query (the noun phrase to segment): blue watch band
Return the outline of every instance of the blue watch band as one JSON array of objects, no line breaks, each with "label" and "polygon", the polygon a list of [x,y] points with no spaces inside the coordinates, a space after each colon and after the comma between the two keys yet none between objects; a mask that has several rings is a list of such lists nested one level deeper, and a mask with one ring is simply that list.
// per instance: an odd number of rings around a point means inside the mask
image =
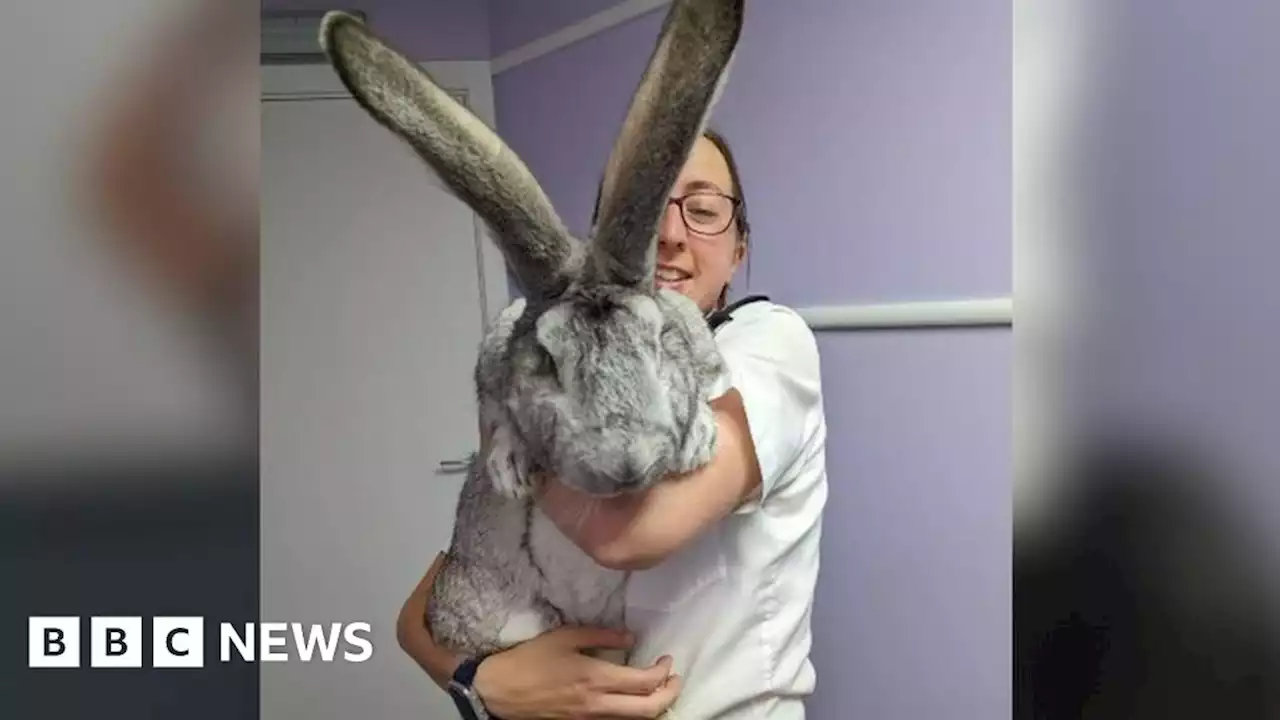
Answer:
[{"label": "blue watch band", "polygon": [[479,666],[486,656],[479,656],[465,659],[455,671],[448,686],[448,692],[458,709],[463,720],[500,720],[485,708],[481,699],[474,689],[474,682]]},{"label": "blue watch band", "polygon": [[479,665],[483,657],[469,658],[462,662],[456,670],[453,676],[453,680],[468,687],[473,686],[475,676],[478,670]]}]

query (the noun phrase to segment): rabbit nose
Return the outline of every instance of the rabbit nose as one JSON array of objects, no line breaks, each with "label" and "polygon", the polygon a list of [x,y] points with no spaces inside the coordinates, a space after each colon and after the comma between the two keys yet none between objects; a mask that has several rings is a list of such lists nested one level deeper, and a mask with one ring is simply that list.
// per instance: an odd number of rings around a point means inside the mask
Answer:
[{"label": "rabbit nose", "polygon": [[622,489],[627,490],[639,489],[646,485],[654,471],[654,464],[656,460],[653,448],[643,441],[639,441],[632,445],[627,455],[627,459],[622,480]]},{"label": "rabbit nose", "polygon": [[640,489],[644,485],[645,479],[644,469],[636,464],[628,464],[619,483],[618,490],[622,492],[627,492]]}]

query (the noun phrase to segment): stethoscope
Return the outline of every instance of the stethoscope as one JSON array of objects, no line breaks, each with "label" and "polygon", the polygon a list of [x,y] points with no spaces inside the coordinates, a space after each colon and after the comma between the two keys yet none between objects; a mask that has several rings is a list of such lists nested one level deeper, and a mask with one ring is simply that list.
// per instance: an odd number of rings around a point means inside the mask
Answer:
[{"label": "stethoscope", "polygon": [[708,324],[713,333],[721,326],[731,320],[733,311],[745,305],[755,302],[768,300],[768,297],[763,295],[752,295],[740,299],[722,308],[710,312],[705,316]]}]

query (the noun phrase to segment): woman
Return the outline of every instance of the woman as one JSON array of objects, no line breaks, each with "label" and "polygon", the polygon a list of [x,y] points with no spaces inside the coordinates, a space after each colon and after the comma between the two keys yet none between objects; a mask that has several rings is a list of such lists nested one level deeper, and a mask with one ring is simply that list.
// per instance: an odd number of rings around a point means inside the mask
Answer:
[{"label": "woman", "polygon": [[[634,571],[628,589],[627,620],[639,643],[612,631],[590,628],[562,628],[480,661],[473,685],[490,715],[507,720],[530,718],[654,718],[679,699],[682,718],[803,718],[803,698],[814,690],[815,675],[809,659],[811,605],[818,569],[821,516],[826,497],[825,432],[816,341],[805,322],[791,310],[764,300],[738,306],[715,335],[730,372],[730,385],[713,403],[720,433],[716,456],[706,467],[635,497],[593,502],[556,482],[545,483],[540,498],[542,508],[578,545],[604,566]],[[720,136],[708,130],[696,144],[675,185],[660,231],[657,282],[692,298],[708,315],[725,309],[728,286],[745,255],[749,228],[737,168],[730,148]],[[402,608],[397,630],[402,647],[443,688],[464,659],[435,644],[422,619],[439,558]],[[580,654],[588,648],[630,648],[633,667],[621,667]]]}]

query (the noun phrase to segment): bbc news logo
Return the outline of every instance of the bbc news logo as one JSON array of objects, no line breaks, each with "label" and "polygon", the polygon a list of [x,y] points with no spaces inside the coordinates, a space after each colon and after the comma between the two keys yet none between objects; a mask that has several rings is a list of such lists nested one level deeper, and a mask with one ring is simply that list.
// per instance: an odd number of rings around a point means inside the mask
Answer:
[{"label": "bbc news logo", "polygon": [[[336,662],[365,663],[372,655],[374,647],[366,635],[372,631],[368,623],[331,623],[327,625],[277,622],[249,623],[239,627],[231,623],[220,623],[217,634],[218,662],[229,663],[235,658],[245,662]],[[142,617],[90,617],[87,640],[81,637],[82,622],[79,616],[29,617],[29,668],[81,668],[85,645],[88,649],[89,668],[143,668],[144,622]],[[150,623],[151,668],[200,668],[205,666],[205,620],[201,617],[153,617]],[[292,640],[293,655],[288,651]]]}]

